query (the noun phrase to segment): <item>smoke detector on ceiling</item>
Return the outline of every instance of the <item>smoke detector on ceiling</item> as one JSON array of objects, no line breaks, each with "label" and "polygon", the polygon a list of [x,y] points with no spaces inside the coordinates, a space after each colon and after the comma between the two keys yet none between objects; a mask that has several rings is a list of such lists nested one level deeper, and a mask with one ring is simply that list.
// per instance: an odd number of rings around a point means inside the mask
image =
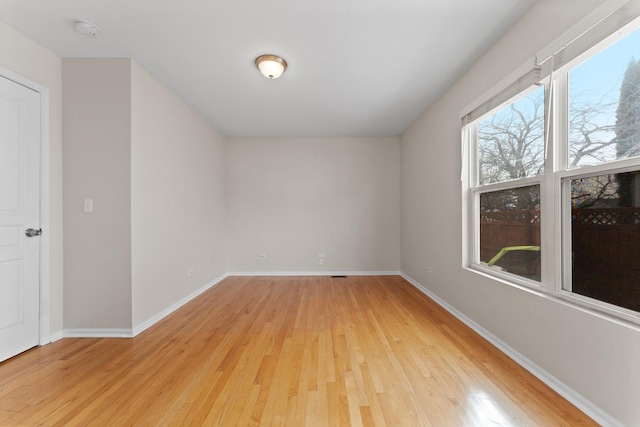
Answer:
[{"label": "smoke detector on ceiling", "polygon": [[95,24],[88,21],[76,21],[74,27],[76,31],[86,36],[93,38],[97,36],[101,29]]}]

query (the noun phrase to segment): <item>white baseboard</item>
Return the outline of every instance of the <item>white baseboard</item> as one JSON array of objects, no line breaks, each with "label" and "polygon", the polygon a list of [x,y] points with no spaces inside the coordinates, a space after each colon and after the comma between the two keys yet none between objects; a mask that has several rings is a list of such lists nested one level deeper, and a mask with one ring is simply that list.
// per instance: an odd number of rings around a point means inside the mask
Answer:
[{"label": "white baseboard", "polygon": [[377,276],[398,275],[402,274],[398,271],[288,271],[284,272],[280,271],[279,272],[273,271],[275,272],[232,272],[228,273],[228,276]]},{"label": "white baseboard", "polygon": [[179,301],[131,329],[104,329],[96,328],[66,329],[51,335],[51,341],[55,341],[64,338],[133,338],[185,304],[226,278],[228,274],[224,274],[197,290],[188,295]]},{"label": "white baseboard", "polygon": [[54,342],[64,338],[64,332],[65,331],[61,330],[60,331],[50,334],[49,341],[50,342]]},{"label": "white baseboard", "polygon": [[485,339],[523,367],[598,423],[603,426],[618,427],[624,427],[621,423],[596,405],[558,379],[504,342],[429,290],[424,286],[406,274],[401,273],[401,276],[420,291],[426,295]]},{"label": "white baseboard", "polygon": [[80,328],[78,329],[67,329],[63,330],[63,337],[66,338],[132,338],[132,330],[124,328]]},{"label": "white baseboard", "polygon": [[135,326],[131,329],[103,329],[97,328],[67,329],[51,334],[50,338],[51,342],[56,341],[62,338],[130,338],[135,337],[185,304],[198,296],[224,279],[229,276],[330,276],[334,275],[353,276],[371,276],[394,275],[400,275],[400,271],[327,271],[305,272],[241,272],[227,273],[220,276],[204,286],[188,295],[179,301],[143,322]]},{"label": "white baseboard", "polygon": [[136,336],[176,310],[209,289],[217,284],[228,276],[228,274],[223,274],[217,278],[173,304],[159,313],[151,317],[145,321],[133,327],[131,336],[135,337]]}]

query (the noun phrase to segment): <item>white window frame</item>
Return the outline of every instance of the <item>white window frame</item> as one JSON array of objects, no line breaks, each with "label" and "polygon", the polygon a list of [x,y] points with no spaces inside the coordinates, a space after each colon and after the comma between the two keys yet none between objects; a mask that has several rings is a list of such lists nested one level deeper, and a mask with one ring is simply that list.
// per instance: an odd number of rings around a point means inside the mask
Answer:
[{"label": "white window frame", "polygon": [[[535,84],[481,116],[468,125],[469,136],[468,141],[469,146],[468,203],[470,214],[470,238],[469,253],[470,267],[474,269],[520,285],[539,289],[542,283],[511,273],[497,270],[481,264],[479,252],[480,244],[480,195],[499,191],[538,185],[540,189],[541,206],[545,189],[548,164],[552,160],[552,156],[547,156],[544,162],[544,172],[535,176],[479,185],[478,154],[478,123],[530,94],[540,88]],[[541,254],[544,254],[542,229],[544,222],[541,208],[540,226],[541,230]],[[548,90],[545,86],[544,93],[546,110]]]},{"label": "white window frame", "polygon": [[[463,193],[463,209],[468,210],[463,225],[464,242],[463,267],[509,284],[528,289],[588,309],[636,324],[640,324],[640,313],[599,300],[571,292],[571,216],[570,181],[575,178],[636,170],[640,170],[640,157],[617,160],[569,169],[569,71],[640,27],[640,0],[610,0],[557,40],[538,53],[535,60],[527,62],[461,112],[463,123],[462,171]],[[537,67],[543,77],[533,83],[544,84],[545,126],[549,131],[546,137],[546,154],[543,173],[537,176],[489,184],[479,185],[478,156],[478,123],[508,105],[515,102],[533,91],[531,73]],[[529,186],[540,185],[540,216],[541,278],[539,282],[485,266],[479,262],[480,236],[480,194],[514,188]],[[554,67],[556,56],[560,58],[556,63],[560,67]],[[523,78],[528,73],[529,79]],[[521,84],[524,79],[526,87]]]}]

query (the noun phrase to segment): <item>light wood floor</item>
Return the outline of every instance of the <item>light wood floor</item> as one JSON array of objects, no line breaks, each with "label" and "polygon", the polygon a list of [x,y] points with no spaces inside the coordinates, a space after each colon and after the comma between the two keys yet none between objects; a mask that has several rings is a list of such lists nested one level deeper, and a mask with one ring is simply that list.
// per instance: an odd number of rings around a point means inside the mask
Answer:
[{"label": "light wood floor", "polygon": [[163,426],[247,426],[251,425],[324,426],[588,426],[597,424],[407,283],[399,276],[338,278],[312,277],[228,278],[134,339],[67,339],[24,353],[0,365],[0,426]]}]

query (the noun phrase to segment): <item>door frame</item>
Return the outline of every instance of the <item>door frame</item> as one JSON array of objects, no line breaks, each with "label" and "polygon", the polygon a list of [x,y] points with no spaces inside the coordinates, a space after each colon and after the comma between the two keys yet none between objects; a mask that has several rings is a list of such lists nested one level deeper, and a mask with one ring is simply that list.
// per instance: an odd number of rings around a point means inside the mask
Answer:
[{"label": "door frame", "polygon": [[51,343],[50,326],[51,317],[50,300],[50,214],[49,210],[50,192],[50,173],[49,108],[49,89],[35,82],[4,67],[0,67],[0,76],[40,93],[40,122],[41,126],[40,139],[40,150],[41,154],[40,163],[40,226],[43,230],[40,243],[39,278],[39,346]]}]

